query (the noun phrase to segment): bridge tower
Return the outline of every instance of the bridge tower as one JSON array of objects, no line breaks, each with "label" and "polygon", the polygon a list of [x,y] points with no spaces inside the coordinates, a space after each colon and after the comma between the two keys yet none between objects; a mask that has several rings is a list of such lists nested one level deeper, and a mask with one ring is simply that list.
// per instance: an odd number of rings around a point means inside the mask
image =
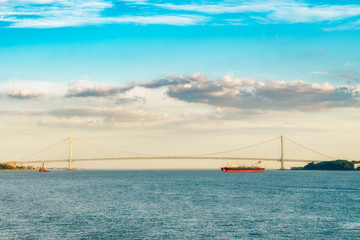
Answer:
[{"label": "bridge tower", "polygon": [[73,169],[72,162],[72,156],[73,158],[72,153],[72,136],[70,136],[69,139],[69,156],[68,158],[69,166],[68,170],[72,170]]},{"label": "bridge tower", "polygon": [[284,137],[285,136],[281,135],[281,156],[280,160],[281,162],[281,166],[280,170],[285,170],[284,163]]}]

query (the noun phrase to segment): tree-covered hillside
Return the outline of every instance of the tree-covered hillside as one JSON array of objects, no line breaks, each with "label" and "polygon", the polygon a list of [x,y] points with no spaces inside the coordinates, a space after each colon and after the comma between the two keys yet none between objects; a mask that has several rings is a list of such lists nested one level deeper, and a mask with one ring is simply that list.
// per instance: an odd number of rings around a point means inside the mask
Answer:
[{"label": "tree-covered hillside", "polygon": [[[352,162],[345,160],[337,160],[333,161],[329,161],[316,163],[313,162],[306,165],[303,169],[306,170],[355,170],[354,167],[354,161]],[[359,169],[360,168],[356,169],[359,170]]]}]

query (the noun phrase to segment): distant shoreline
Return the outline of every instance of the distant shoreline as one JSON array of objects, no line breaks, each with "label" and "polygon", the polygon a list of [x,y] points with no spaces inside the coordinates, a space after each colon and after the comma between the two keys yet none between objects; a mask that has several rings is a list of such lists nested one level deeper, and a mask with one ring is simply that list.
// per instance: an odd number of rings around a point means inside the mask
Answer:
[{"label": "distant shoreline", "polygon": [[312,162],[303,167],[292,167],[291,170],[320,170],[339,171],[360,171],[359,162],[355,161],[349,162],[351,161],[343,160],[338,159],[340,160],[338,160],[331,161],[327,161],[316,163]]},{"label": "distant shoreline", "polygon": [[36,169],[0,169],[0,171],[36,171]]}]

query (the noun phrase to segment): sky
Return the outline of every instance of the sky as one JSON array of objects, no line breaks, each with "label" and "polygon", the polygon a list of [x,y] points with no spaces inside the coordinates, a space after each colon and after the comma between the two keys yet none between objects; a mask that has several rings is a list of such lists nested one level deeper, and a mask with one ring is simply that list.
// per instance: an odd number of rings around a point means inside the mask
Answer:
[{"label": "sky", "polygon": [[[74,136],[97,144],[131,152],[155,154],[199,154],[242,147],[283,135],[320,152],[347,159],[360,160],[358,148],[360,128],[360,3],[356,1],[301,1],[293,0],[213,1],[111,0],[0,0],[0,142],[3,161],[15,160],[44,148],[69,136]],[[220,163],[163,161],[140,163],[90,163],[83,165],[92,168],[136,168],[140,165],[145,168],[216,168]],[[278,165],[267,163],[270,168]]]}]

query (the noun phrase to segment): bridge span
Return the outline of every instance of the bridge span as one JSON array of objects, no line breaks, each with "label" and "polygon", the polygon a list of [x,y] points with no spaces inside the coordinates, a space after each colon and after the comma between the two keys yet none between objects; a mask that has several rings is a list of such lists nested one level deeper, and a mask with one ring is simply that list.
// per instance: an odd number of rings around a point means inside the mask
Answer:
[{"label": "bridge span", "polygon": [[[196,155],[155,155],[141,154],[122,151],[117,150],[87,142],[77,138],[69,137],[36,153],[27,156],[11,162],[18,164],[50,163],[68,162],[68,169],[73,169],[73,162],[92,161],[132,160],[180,160],[184,159],[201,160],[205,160],[254,161],[267,161],[280,162],[280,169],[285,169],[285,162],[299,162],[304,163],[328,161],[337,159],[318,152],[295,142],[282,136],[260,143],[241,148],[226,151],[211,153]],[[85,151],[78,151],[74,146],[74,140],[82,144]],[[59,157],[59,149],[56,153],[52,153],[51,150],[60,147],[60,156],[67,152],[67,156]],[[68,148],[64,151],[64,145]]]}]

